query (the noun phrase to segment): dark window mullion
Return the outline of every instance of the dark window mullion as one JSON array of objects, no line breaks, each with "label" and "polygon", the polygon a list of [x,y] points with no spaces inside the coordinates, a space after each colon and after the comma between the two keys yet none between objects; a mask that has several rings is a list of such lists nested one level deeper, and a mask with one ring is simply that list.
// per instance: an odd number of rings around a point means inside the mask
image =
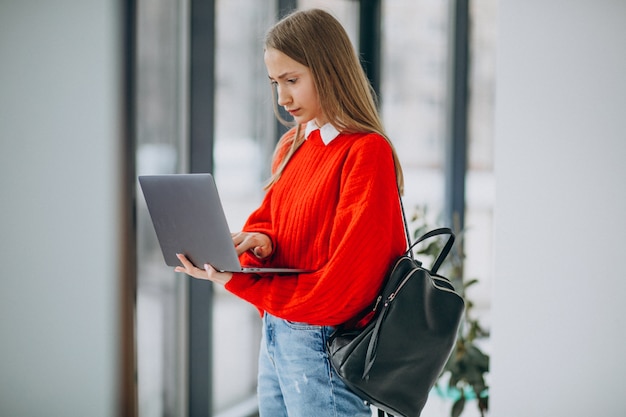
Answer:
[{"label": "dark window mullion", "polygon": [[446,146],[445,165],[445,217],[451,226],[463,229],[465,221],[465,182],[467,166],[467,153],[468,143],[467,130],[468,108],[468,79],[469,57],[469,0],[458,0],[452,3],[453,10],[451,12],[452,19],[450,76],[450,93],[449,97],[450,111],[448,118],[448,134]]},{"label": "dark window mullion", "polygon": [[[297,9],[297,0],[277,0],[277,6],[276,15],[278,20],[286,16],[292,12]],[[275,139],[277,143],[280,138],[287,132],[289,128],[285,126],[277,119],[275,121]],[[279,113],[284,120],[290,120],[290,116],[281,105],[278,108]]]},{"label": "dark window mullion", "polygon": [[[213,172],[214,118],[215,28],[215,0],[190,0],[190,58],[189,91],[189,169],[191,173]],[[188,290],[189,316],[188,330],[188,415],[195,417],[211,416],[213,411],[212,350],[212,325],[213,291],[212,284],[208,281],[189,278]]]},{"label": "dark window mullion", "polygon": [[381,0],[360,0],[359,5],[359,49],[361,61],[364,69],[377,96],[380,94],[381,42]]}]

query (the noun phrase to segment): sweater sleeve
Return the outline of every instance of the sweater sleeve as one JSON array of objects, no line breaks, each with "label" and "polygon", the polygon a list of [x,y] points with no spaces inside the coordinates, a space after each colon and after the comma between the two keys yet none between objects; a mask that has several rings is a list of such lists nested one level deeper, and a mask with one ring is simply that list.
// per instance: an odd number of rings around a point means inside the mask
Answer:
[{"label": "sweater sleeve", "polygon": [[329,251],[328,262],[317,271],[291,276],[249,276],[235,273],[225,288],[253,304],[259,309],[288,320],[323,325],[337,325],[352,319],[374,300],[392,262],[406,250],[406,241],[400,208],[391,148],[383,138],[377,135],[369,135],[358,140],[348,153],[340,175],[340,193],[329,242],[325,242]]}]

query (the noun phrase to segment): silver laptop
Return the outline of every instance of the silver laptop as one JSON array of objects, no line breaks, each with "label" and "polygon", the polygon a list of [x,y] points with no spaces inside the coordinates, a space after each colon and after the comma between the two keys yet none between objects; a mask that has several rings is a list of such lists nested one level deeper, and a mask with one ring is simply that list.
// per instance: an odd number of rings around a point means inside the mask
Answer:
[{"label": "silver laptop", "polygon": [[302,269],[246,267],[241,265],[235,249],[214,179],[211,174],[171,174],[167,175],[146,175],[138,177],[166,264],[170,266],[179,266],[180,262],[176,256],[177,253],[185,254],[192,263],[199,268],[208,263],[217,270],[223,272],[268,273],[293,273],[308,272]]}]

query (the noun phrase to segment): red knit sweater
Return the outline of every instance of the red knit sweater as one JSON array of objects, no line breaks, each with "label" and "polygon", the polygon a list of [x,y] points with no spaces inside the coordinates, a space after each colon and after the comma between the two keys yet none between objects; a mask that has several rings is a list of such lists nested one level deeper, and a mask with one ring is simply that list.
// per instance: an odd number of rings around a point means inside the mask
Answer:
[{"label": "red knit sweater", "polygon": [[[377,134],[341,134],[327,145],[323,143],[316,129],[301,146],[289,162],[279,179],[267,193],[260,207],[251,214],[242,230],[266,233],[273,241],[274,252],[268,259],[260,260],[248,253],[242,255],[242,263],[249,265],[275,266],[303,268],[314,272],[295,275],[259,275],[235,273],[225,288],[263,311],[287,320],[320,325],[338,325],[354,317],[374,300],[393,261],[406,250],[407,246],[399,201],[391,148],[384,138]],[[279,148],[278,161],[286,150]],[[284,137],[280,143],[286,149]],[[295,134],[293,128],[286,136]]]}]

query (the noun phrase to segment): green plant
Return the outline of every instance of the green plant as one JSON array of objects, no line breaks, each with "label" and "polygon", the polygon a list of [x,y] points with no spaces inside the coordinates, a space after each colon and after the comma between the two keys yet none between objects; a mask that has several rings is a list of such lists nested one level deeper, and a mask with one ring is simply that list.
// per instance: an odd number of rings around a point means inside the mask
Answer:
[{"label": "green plant", "polygon": [[[461,415],[468,399],[475,398],[480,414],[484,417],[488,407],[489,392],[485,379],[485,375],[489,370],[489,356],[478,347],[475,341],[488,337],[489,333],[474,315],[474,303],[467,293],[468,288],[478,283],[478,279],[464,279],[463,262],[465,257],[462,244],[464,232],[455,227],[456,242],[439,272],[450,279],[456,290],[465,300],[466,308],[458,333],[456,344],[444,368],[437,384],[439,392],[453,394],[455,398],[451,408],[451,417],[457,417]],[[427,207],[417,207],[415,212],[410,221],[413,227],[413,236],[417,237],[434,228],[427,220]],[[428,244],[417,251],[418,255],[427,256],[433,259],[441,252],[444,242],[438,239],[431,239]],[[443,384],[447,385],[447,389],[442,387]]]}]

